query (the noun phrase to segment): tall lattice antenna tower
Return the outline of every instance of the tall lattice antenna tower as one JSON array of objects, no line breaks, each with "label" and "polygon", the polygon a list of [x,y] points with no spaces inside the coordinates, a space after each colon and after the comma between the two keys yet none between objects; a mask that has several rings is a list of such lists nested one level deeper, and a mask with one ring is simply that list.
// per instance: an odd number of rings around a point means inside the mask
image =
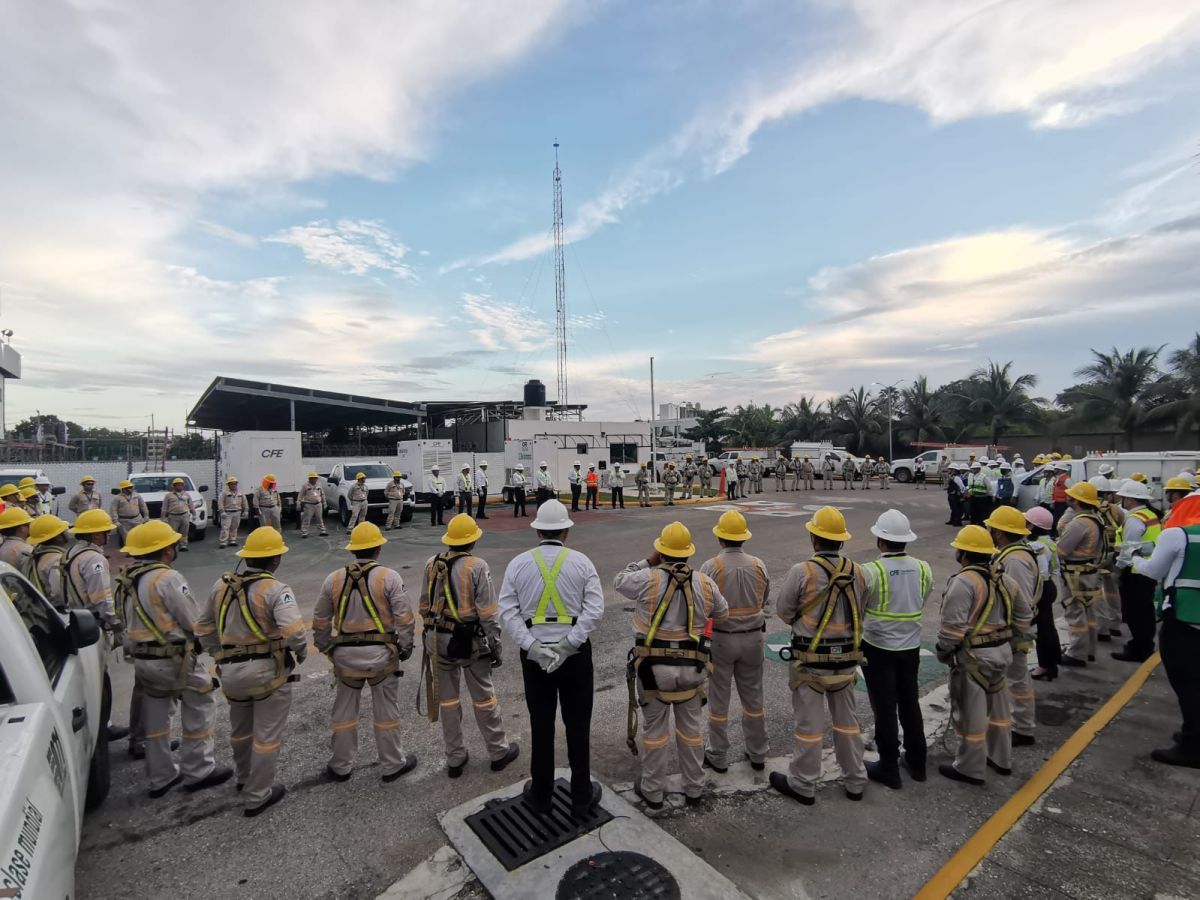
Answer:
[{"label": "tall lattice antenna tower", "polygon": [[558,159],[559,142],[553,144],[555,151],[555,166],[553,174],[553,229],[555,276],[557,349],[557,385],[560,414],[565,414],[565,408],[568,402],[567,351],[567,325],[563,214],[561,176]]}]

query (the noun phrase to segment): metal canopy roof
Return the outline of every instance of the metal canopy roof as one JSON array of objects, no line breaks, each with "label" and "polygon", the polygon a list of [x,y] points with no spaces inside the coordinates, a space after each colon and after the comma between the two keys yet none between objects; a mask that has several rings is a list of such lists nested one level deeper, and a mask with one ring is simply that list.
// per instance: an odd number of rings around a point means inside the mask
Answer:
[{"label": "metal canopy roof", "polygon": [[337,427],[372,426],[401,426],[421,421],[425,416],[420,404],[231,378],[216,377],[187,416],[189,426],[227,431],[250,430],[277,430],[322,431]]}]

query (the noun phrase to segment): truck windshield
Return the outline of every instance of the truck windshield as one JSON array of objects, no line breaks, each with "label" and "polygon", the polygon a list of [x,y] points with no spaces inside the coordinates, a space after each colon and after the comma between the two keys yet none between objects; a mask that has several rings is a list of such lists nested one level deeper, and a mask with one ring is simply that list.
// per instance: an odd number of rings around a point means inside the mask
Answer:
[{"label": "truck windshield", "polygon": [[363,474],[369,479],[386,478],[392,478],[392,470],[387,466],[380,464],[352,464],[345,464],[346,479],[354,480],[359,472]]},{"label": "truck windshield", "polygon": [[194,489],[190,478],[186,476],[166,475],[147,475],[145,476],[134,476],[130,479],[134,484],[135,490],[139,493],[164,493],[172,490],[171,482],[177,477],[183,478],[185,491],[190,491]]}]

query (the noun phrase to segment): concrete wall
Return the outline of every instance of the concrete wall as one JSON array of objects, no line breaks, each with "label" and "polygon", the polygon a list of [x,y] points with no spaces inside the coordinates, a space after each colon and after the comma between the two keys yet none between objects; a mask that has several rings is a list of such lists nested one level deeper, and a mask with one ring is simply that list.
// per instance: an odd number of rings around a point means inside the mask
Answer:
[{"label": "concrete wall", "polygon": [[[73,521],[67,510],[68,498],[79,490],[79,480],[86,476],[93,476],[97,482],[96,489],[106,498],[105,509],[114,487],[132,473],[144,471],[144,461],[109,461],[105,462],[71,462],[32,464],[28,467],[42,469],[54,486],[64,486],[67,492],[59,498],[59,508],[56,514]],[[170,460],[166,471],[177,471],[186,473],[197,486],[208,485],[210,490],[206,497],[211,498],[217,490],[216,477],[216,461],[212,459],[202,460]]]},{"label": "concrete wall", "polygon": [[[1122,432],[1077,433],[1064,435],[1056,439],[1040,434],[1006,435],[1002,442],[1021,452],[1027,461],[1035,454],[1055,450],[1080,457],[1092,452],[1149,452],[1200,449],[1200,438],[1195,432],[1179,436],[1174,430],[1163,432],[1144,432],[1135,434],[1132,449]],[[1012,451],[1006,451],[1011,458]]]}]

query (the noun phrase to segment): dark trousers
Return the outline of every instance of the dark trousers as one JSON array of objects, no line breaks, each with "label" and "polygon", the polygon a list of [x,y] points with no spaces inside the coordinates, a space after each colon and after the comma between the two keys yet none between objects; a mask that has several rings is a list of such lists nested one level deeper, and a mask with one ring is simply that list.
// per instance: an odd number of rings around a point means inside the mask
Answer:
[{"label": "dark trousers", "polygon": [[514,517],[521,516],[527,517],[526,506],[526,495],[524,487],[515,487],[512,492],[513,498],[513,513]]},{"label": "dark trousers", "polygon": [[438,526],[443,525],[443,495],[439,494],[435,494],[431,496],[430,505],[431,526]]},{"label": "dark trousers", "polygon": [[551,498],[551,493],[549,489],[542,487],[538,487],[536,490],[535,499],[536,507],[540,507],[545,502]]},{"label": "dark trousers", "polygon": [[460,514],[464,512],[469,516],[473,515],[473,501],[474,493],[467,491],[460,491],[458,495],[458,501],[457,510]]},{"label": "dark trousers", "polygon": [[611,488],[611,505],[615,510],[619,503],[620,508],[624,509],[623,487],[615,486]]},{"label": "dark trousers", "polygon": [[731,482],[727,480],[726,482],[727,490],[727,500],[733,501],[733,500],[737,499],[737,482]]},{"label": "dark trousers", "polygon": [[531,743],[531,798],[535,804],[548,802],[553,790],[555,761],[555,733],[557,713],[560,697],[571,776],[571,791],[573,806],[586,808],[591,800],[590,753],[590,729],[593,701],[593,679],[592,650],[590,641],[582,645],[579,652],[566,660],[555,672],[548,674],[536,664],[529,661],[525,652],[521,653],[525,697],[530,717]]},{"label": "dark trousers", "polygon": [[585,504],[585,508],[589,508],[594,509],[598,508],[598,487],[592,486],[588,486]]},{"label": "dark trousers", "polygon": [[1200,630],[1176,619],[1172,610],[1167,610],[1159,634],[1159,644],[1163,664],[1171,686],[1177,697],[1182,714],[1181,745],[1184,749],[1200,755]]},{"label": "dark trousers", "polygon": [[961,496],[956,492],[947,492],[947,500],[949,507],[949,519],[948,524],[956,526],[960,526],[962,522],[963,512],[963,504]]},{"label": "dark trousers", "polygon": [[1154,604],[1156,581],[1123,568],[1120,572],[1118,583],[1121,601],[1122,619],[1130,628],[1131,638],[1125,645],[1126,653],[1148,659],[1155,649],[1156,614]]},{"label": "dark trousers", "polygon": [[1068,503],[1064,501],[1060,502],[1056,501],[1051,504],[1051,510],[1053,517],[1055,530],[1056,529],[1059,521],[1068,508]]},{"label": "dark trousers", "polygon": [[486,488],[477,492],[477,518],[487,518],[485,511],[487,500],[487,493]]},{"label": "dark trousers", "polygon": [[1056,627],[1053,605],[1057,595],[1057,589],[1053,581],[1047,581],[1043,583],[1041,595],[1035,613],[1036,637],[1036,649],[1038,665],[1056,674],[1062,658],[1061,640]]},{"label": "dark trousers", "polygon": [[968,506],[971,524],[982,525],[990,513],[992,505],[992,498],[987,495],[972,495],[968,497]]},{"label": "dark trousers", "polygon": [[881,762],[888,767],[897,767],[900,754],[899,728],[903,729],[904,750],[910,764],[916,767],[925,766],[927,750],[919,701],[918,675],[920,656],[920,648],[899,651],[885,650],[865,642],[862,645],[867,663],[863,670],[875,721],[875,739]]},{"label": "dark trousers", "polygon": [[570,484],[571,498],[571,511],[579,511],[579,501],[582,490],[582,485],[578,484]]}]

